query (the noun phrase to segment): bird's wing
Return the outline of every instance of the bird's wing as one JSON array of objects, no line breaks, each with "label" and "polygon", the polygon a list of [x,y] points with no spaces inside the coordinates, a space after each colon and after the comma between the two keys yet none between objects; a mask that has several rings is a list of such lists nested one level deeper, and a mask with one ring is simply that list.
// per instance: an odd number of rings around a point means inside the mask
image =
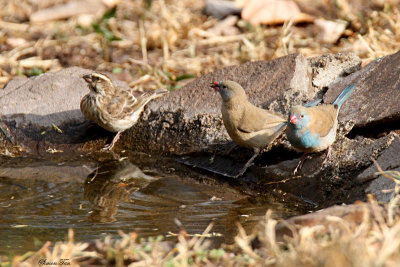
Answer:
[{"label": "bird's wing", "polygon": [[330,131],[335,124],[337,119],[337,109],[335,109],[333,105],[323,104],[325,105],[321,105],[313,107],[307,109],[308,114],[310,117],[310,122],[307,128],[312,132],[317,133],[322,137],[328,135]]},{"label": "bird's wing", "polygon": [[135,111],[135,107],[137,104],[138,100],[134,95],[130,93],[130,91],[125,90],[121,90],[116,93],[112,95],[107,96],[107,101],[106,110],[110,117],[115,118],[122,118],[128,116],[129,116]]},{"label": "bird's wing", "polygon": [[277,127],[281,126],[287,122],[287,118],[281,114],[263,109],[257,107],[252,105],[248,105],[243,111],[242,117],[237,127],[238,130],[243,132],[248,133],[256,132],[268,129],[273,129]]}]

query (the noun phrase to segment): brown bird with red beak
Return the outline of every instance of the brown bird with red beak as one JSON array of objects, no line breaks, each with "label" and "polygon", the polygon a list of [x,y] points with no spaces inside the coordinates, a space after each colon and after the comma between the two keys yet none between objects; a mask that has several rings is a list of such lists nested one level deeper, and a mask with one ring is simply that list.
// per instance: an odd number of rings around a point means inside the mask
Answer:
[{"label": "brown bird with red beak", "polygon": [[257,107],[249,102],[244,90],[241,85],[233,81],[225,81],[221,82],[215,82],[211,84],[212,88],[219,92],[222,98],[222,102],[221,111],[224,125],[230,137],[237,145],[248,148],[253,149],[254,154],[235,177],[236,178],[244,174],[255,158],[263,149],[274,141],[285,129],[287,125],[287,121],[286,117],[278,113]]},{"label": "brown bird with red beak", "polygon": [[93,73],[83,76],[83,79],[88,83],[89,93],[82,98],[80,105],[81,110],[84,115],[108,131],[117,133],[114,138],[111,144],[105,146],[102,150],[111,150],[119,138],[122,132],[131,127],[137,122],[146,104],[152,100],[169,92],[164,89],[145,91],[144,92],[131,89],[131,90],[115,86],[112,80],[104,74],[98,73]]}]

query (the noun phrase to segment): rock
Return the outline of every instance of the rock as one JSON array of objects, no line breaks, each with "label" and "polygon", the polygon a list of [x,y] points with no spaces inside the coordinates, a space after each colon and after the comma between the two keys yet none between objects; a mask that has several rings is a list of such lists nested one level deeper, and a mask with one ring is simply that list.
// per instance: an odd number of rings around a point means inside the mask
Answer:
[{"label": "rock", "polygon": [[[400,138],[396,133],[394,140],[389,147],[385,149],[382,153],[376,160],[377,164],[380,166],[383,171],[390,171],[400,167],[400,159],[398,155],[400,155]],[[369,168],[365,169],[362,173],[357,176],[357,180],[360,182],[366,182],[374,179],[380,176],[375,174],[379,171],[374,163]]]},{"label": "rock", "polygon": [[242,9],[238,6],[236,4],[234,1],[218,0],[206,0],[204,11],[205,15],[212,16],[218,19],[223,19],[228,16],[231,15],[239,15]]},{"label": "rock", "polygon": [[[328,54],[308,59],[312,69],[312,84],[317,88],[326,90],[336,79],[342,78],[348,76],[348,75],[361,69],[361,60],[356,54],[352,53],[338,53],[336,54]],[[325,93],[325,91],[322,92]]]},{"label": "rock", "polygon": [[57,125],[67,123],[71,120],[82,122],[84,118],[79,109],[81,99],[88,91],[86,83],[82,78],[83,75],[90,73],[90,70],[75,67],[64,69],[55,73],[47,73],[24,80],[13,80],[8,83],[3,90],[0,90],[0,113],[2,116],[2,120],[9,121],[14,121],[17,127],[23,127],[32,124],[40,126],[50,126],[53,124]]},{"label": "rock", "polygon": [[127,148],[142,151],[153,151],[178,154],[199,151],[204,151],[216,144],[223,144],[229,141],[221,119],[220,110],[221,101],[219,95],[209,87],[212,81],[233,80],[242,85],[245,89],[250,101],[256,105],[285,113],[294,102],[306,101],[317,94],[310,85],[309,68],[306,58],[299,54],[294,54],[288,56],[269,61],[259,61],[223,68],[202,77],[186,85],[180,89],[164,97],[151,102],[139,123],[126,132],[122,137]]},{"label": "rock", "polygon": [[[223,126],[220,113],[220,96],[209,88],[209,82],[230,79],[235,80],[245,87],[251,103],[286,114],[291,105],[304,103],[321,95],[327,85],[335,79],[358,68],[359,59],[351,54],[327,55],[306,60],[301,54],[295,54],[269,61],[250,62],[221,69],[197,79],[178,90],[149,104],[138,124],[124,133],[116,149],[128,149],[151,153],[178,154],[186,154],[197,151],[204,152],[218,145],[223,145],[230,141]],[[90,121],[85,119],[79,109],[80,98],[88,92],[86,84],[81,77],[91,71],[78,68],[70,68],[54,73],[49,73],[28,79],[11,81],[0,93],[0,111],[2,115],[0,123],[0,137],[4,147],[5,140],[10,140],[15,144],[20,145],[33,152],[43,152],[51,148],[64,151],[66,153],[78,153],[100,149],[107,142],[106,137],[113,135],[96,126],[89,128]],[[319,86],[311,86],[310,74],[313,71],[313,82]],[[54,124],[64,132],[59,134],[53,128]],[[126,84],[115,81],[120,86],[126,86]]]},{"label": "rock", "polygon": [[[321,206],[325,207],[338,202],[351,202],[362,197],[364,193],[363,187],[359,186],[359,182],[355,178],[355,174],[372,164],[371,157],[377,157],[396,140],[398,134],[390,134],[377,140],[360,137],[352,140],[340,135],[332,148],[332,154],[326,164],[322,165],[325,155],[324,153],[311,154],[305,161],[303,166],[295,176],[293,172],[300,158],[287,152],[281,157],[283,152],[275,149],[256,158],[255,165],[249,168],[241,179],[237,179],[235,183],[243,183],[243,186],[249,187],[249,182],[253,185],[256,192],[259,187],[264,192],[271,192],[274,190],[281,190],[292,195],[298,199],[307,202],[316,206]],[[242,158],[235,158],[203,157],[197,155],[194,157],[183,156],[179,161],[187,165],[228,177],[234,176],[246,160]],[[273,163],[276,158],[279,158],[278,162]],[[337,190],[339,186],[342,190]],[[286,159],[296,157],[295,159]]]},{"label": "rock", "polygon": [[[379,171],[374,163],[366,169],[360,174],[357,176],[357,180],[361,183],[367,182],[373,180],[368,186],[365,190],[365,192],[374,195],[377,200],[382,202],[386,202],[390,200],[393,194],[393,190],[395,187],[395,182],[392,180],[376,173],[380,172]],[[379,165],[383,171],[400,171],[400,159],[398,155],[400,154],[400,139],[398,135],[388,148],[383,151],[382,153],[376,160]]]},{"label": "rock", "polygon": [[278,240],[283,240],[284,236],[293,236],[293,229],[304,229],[301,227],[325,226],[326,229],[335,224],[346,225],[350,228],[362,224],[368,218],[373,218],[376,216],[381,216],[385,213],[383,208],[374,203],[371,204],[363,203],[362,204],[342,205],[337,205],[308,214],[292,217],[278,224],[275,229]]},{"label": "rock", "polygon": [[0,168],[0,177],[7,179],[13,179],[38,180],[56,183],[61,183],[72,182],[83,183],[88,175],[96,168],[96,165],[92,162],[81,159],[79,162],[65,162],[61,164],[47,160],[38,159],[36,160],[30,159],[25,161],[20,159],[12,160],[7,160],[3,159]]},{"label": "rock", "polygon": [[331,103],[334,99],[345,86],[353,83],[357,83],[357,87],[349,98],[342,106],[339,117],[339,121],[343,122],[353,120],[356,127],[372,126],[384,123],[389,123],[400,120],[400,85],[399,81],[400,71],[400,51],[394,54],[384,57],[372,62],[362,69],[344,78],[338,80],[332,84],[323,99],[325,103]]},{"label": "rock", "polygon": [[[365,190],[366,195],[367,194],[371,194],[375,197],[377,201],[384,202],[389,202],[396,195],[395,192],[395,183],[394,181],[380,175],[377,179],[373,180]],[[400,171],[400,168],[395,168],[397,169],[393,169],[393,171]]]},{"label": "rock", "polygon": [[[72,67],[53,73],[49,72],[38,76],[27,79],[19,79],[10,81],[0,93],[0,133],[1,145],[6,147],[12,152],[14,145],[22,146],[25,151],[36,153],[45,153],[54,149],[75,154],[82,152],[76,148],[83,148],[90,150],[90,140],[97,139],[93,142],[100,142],[104,145],[106,132],[99,127],[95,126],[89,129],[90,121],[85,118],[80,111],[80,101],[83,96],[89,92],[86,84],[82,78],[82,76],[92,71],[76,67]],[[99,132],[104,140],[99,140]],[[96,131],[94,135],[89,131]]]},{"label": "rock", "polygon": [[[365,197],[365,190],[354,177],[371,165],[371,157],[376,158],[399,137],[389,129],[389,134],[369,137],[362,134],[349,133],[355,123],[359,128],[365,125],[393,120],[399,116],[398,107],[399,94],[395,94],[399,87],[395,80],[400,71],[394,64],[400,59],[399,53],[383,58],[352,74],[360,68],[360,60],[353,54],[326,55],[308,60],[298,53],[273,60],[250,62],[217,70],[191,82],[180,89],[149,103],[137,125],[123,133],[115,149],[117,153],[125,149],[150,154],[185,155],[180,160],[185,164],[230,177],[248,159],[250,150],[240,149],[231,156],[223,155],[221,148],[227,149],[230,141],[222,122],[220,111],[221,98],[209,85],[212,81],[233,80],[244,86],[250,102],[256,105],[286,114],[292,105],[304,103],[322,96],[329,86],[323,102],[330,102],[349,83],[358,83],[356,90],[344,104],[340,116],[340,128],[331,159],[321,167],[323,153],[316,154],[307,159],[298,177],[291,174],[301,155],[295,152],[282,137],[276,141],[273,148],[259,156],[246,174],[234,182],[256,192],[261,193],[283,190],[304,201],[319,205],[353,200]],[[106,142],[106,137],[114,136],[97,126],[89,128],[90,122],[84,118],[79,109],[80,98],[89,91],[81,76],[91,71],[78,68],[70,68],[54,73],[49,73],[28,79],[11,81],[0,93],[0,145],[9,149],[15,144],[24,146],[33,153],[45,154],[59,150],[65,151],[61,155],[78,155],[99,150]],[[371,89],[360,95],[360,87]],[[366,105],[368,112],[357,112]],[[54,125],[63,131],[58,132]]]}]

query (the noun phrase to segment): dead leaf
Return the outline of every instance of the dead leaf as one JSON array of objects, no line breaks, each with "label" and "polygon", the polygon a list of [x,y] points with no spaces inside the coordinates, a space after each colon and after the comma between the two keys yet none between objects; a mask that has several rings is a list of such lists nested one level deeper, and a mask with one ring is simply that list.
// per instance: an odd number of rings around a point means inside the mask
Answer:
[{"label": "dead leaf", "polygon": [[105,12],[107,7],[105,5],[102,0],[87,0],[85,1],[72,1],[65,4],[61,4],[45,9],[37,11],[30,15],[30,21],[35,23],[40,22],[55,21],[53,20],[67,19],[71,17],[83,14],[92,14],[100,16]]},{"label": "dead leaf", "polygon": [[314,21],[314,17],[310,15],[301,12],[299,8],[295,2],[290,0],[249,0],[243,3],[242,18],[248,21],[254,25],[265,24],[270,25],[281,24],[292,19],[295,23],[310,22]]},{"label": "dead leaf", "polygon": [[347,22],[343,21],[332,21],[319,18],[314,21],[317,30],[316,37],[318,39],[325,43],[336,43],[340,37],[341,37],[344,32],[346,28]]}]

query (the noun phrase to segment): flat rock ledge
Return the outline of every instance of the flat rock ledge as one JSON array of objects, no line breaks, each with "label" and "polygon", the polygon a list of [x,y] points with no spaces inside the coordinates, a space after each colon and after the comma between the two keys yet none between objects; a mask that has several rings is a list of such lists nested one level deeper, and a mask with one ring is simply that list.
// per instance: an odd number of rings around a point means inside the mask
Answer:
[{"label": "flat rock ledge", "polygon": [[[123,133],[114,151],[129,150],[175,157],[184,164],[224,176],[230,179],[246,160],[251,153],[245,149],[240,149],[232,156],[225,156],[224,152],[232,145],[222,123],[220,112],[221,97],[208,86],[211,82],[232,79],[243,86],[251,102],[259,106],[286,114],[291,106],[320,98],[326,103],[330,103],[344,87],[353,83],[358,86],[342,107],[339,117],[340,129],[331,160],[321,167],[322,155],[317,154],[308,159],[298,176],[291,174],[300,156],[289,145],[284,136],[278,139],[270,149],[257,158],[254,166],[237,182],[255,191],[276,190],[292,194],[296,197],[314,204],[330,201],[334,203],[363,198],[367,192],[378,192],[382,185],[372,185],[377,176],[372,175],[374,167],[371,158],[385,159],[387,153],[399,154],[400,108],[400,52],[374,61],[361,69],[361,59],[351,53],[325,55],[307,59],[299,53],[268,61],[259,61],[223,68],[199,78],[166,96],[151,102],[146,108],[138,124]],[[74,67],[54,73],[47,73],[33,78],[12,80],[0,92],[0,149],[14,152],[18,149],[33,154],[44,155],[58,150],[62,156],[76,156],[96,151],[103,147],[113,136],[84,118],[79,109],[80,98],[89,91],[81,76],[92,71]],[[400,167],[398,161],[394,165],[384,166],[385,170],[395,170]]]}]

